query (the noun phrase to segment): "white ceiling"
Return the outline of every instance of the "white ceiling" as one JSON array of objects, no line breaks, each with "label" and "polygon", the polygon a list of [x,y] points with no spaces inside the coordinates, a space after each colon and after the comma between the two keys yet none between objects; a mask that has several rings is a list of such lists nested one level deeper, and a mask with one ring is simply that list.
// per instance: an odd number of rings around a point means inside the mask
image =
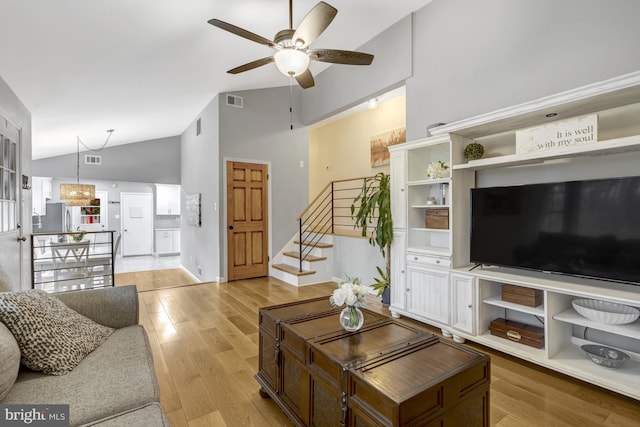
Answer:
[{"label": "white ceiling", "polygon": [[[226,70],[256,59],[268,56],[273,52],[266,47],[223,31],[208,24],[209,19],[218,18],[270,39],[280,30],[288,27],[288,0],[0,0],[0,75],[32,113],[33,159],[75,152],[77,135],[90,147],[98,148],[105,142],[107,129],[115,129],[109,146],[181,134],[217,93],[285,85],[289,82],[272,64],[237,75],[226,74]],[[311,47],[353,50],[408,14],[419,9],[432,0],[327,0],[340,11],[329,27]],[[294,28],[318,0],[294,0]],[[311,69],[316,74],[326,68],[326,64],[312,62]]]}]

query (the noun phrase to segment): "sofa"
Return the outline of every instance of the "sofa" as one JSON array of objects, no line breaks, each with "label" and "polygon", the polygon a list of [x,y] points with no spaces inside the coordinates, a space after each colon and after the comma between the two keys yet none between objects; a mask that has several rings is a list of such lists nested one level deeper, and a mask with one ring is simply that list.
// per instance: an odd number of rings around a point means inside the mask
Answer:
[{"label": "sofa", "polygon": [[[34,371],[20,364],[17,377],[0,403],[5,404],[38,405],[69,404],[69,426],[169,426],[168,422],[159,405],[159,390],[150,345],[144,328],[138,324],[139,309],[137,292],[135,286],[128,286],[67,292],[52,294],[69,308],[99,324],[113,329],[109,336],[66,374],[50,375]],[[14,338],[4,324],[0,324],[0,345]]]}]

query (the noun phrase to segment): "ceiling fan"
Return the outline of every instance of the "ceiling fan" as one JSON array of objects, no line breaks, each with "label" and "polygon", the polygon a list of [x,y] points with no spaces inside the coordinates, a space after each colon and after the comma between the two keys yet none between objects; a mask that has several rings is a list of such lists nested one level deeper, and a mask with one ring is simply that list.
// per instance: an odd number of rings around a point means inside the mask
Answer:
[{"label": "ceiling fan", "polygon": [[294,77],[302,88],[306,89],[314,86],[315,82],[312,74],[308,67],[310,60],[337,64],[360,65],[371,65],[374,55],[360,52],[328,49],[310,49],[309,45],[330,25],[337,13],[337,9],[322,1],[315,5],[304,18],[297,29],[293,29],[293,16],[292,12],[293,0],[289,0],[289,28],[279,31],[274,37],[273,41],[218,19],[212,19],[207,22],[212,25],[254,42],[268,46],[276,51],[274,55],[259,59],[226,71],[231,74],[237,74],[274,62],[279,70],[285,75]]}]

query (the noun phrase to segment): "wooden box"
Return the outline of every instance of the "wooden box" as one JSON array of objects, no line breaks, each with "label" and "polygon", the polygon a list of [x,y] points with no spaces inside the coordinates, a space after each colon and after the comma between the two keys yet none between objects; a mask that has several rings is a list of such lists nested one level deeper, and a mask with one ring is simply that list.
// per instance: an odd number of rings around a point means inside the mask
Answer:
[{"label": "wooden box", "polygon": [[544,329],[540,327],[530,325],[502,318],[498,318],[491,322],[490,327],[491,334],[503,338],[539,349],[544,347]]},{"label": "wooden box", "polygon": [[[489,359],[485,355],[447,341],[443,341],[416,325],[408,325],[364,309],[364,326],[357,332],[345,332],[339,324],[339,310],[325,305],[322,298],[260,309],[260,368],[255,377],[262,387],[260,395],[271,397],[296,426],[336,426],[351,427],[374,426],[489,426]],[[264,365],[268,362],[276,365],[270,373]]]},{"label": "wooden box", "polygon": [[381,352],[377,357],[349,370],[347,390],[350,426],[401,426],[480,427],[489,425],[490,360],[488,356],[441,338],[426,340],[387,352]]},{"label": "wooden box", "polygon": [[449,229],[449,208],[426,208],[425,223],[425,228],[440,229]]},{"label": "wooden box", "polygon": [[543,290],[513,285],[503,284],[502,287],[502,300],[518,304],[532,307],[536,307],[543,304]]},{"label": "wooden box", "polygon": [[356,334],[337,334],[309,342],[309,354],[308,367],[311,377],[310,416],[311,425],[316,426],[321,425],[334,426],[345,425],[347,414],[347,381],[348,369],[378,357],[397,348],[405,349],[417,342],[436,339],[434,335],[425,331],[387,319],[385,322],[364,327]]},{"label": "wooden box", "polygon": [[[300,422],[304,425],[310,425],[311,407],[312,398],[310,394],[313,387],[309,370],[310,358],[308,354],[309,341],[328,336],[334,338],[354,335],[343,330],[339,322],[339,310],[332,312],[320,313],[316,315],[284,321],[282,322],[279,335],[280,349],[278,388],[278,397],[282,402],[286,412],[291,419]],[[388,318],[368,310],[362,309],[364,316],[363,330],[381,323],[390,322]]]},{"label": "wooden box", "polygon": [[337,308],[333,308],[328,296],[318,298],[262,308],[259,311],[259,370],[257,376],[263,386],[269,388],[274,392],[278,392],[278,366],[280,350],[280,326],[283,321],[308,318],[312,315],[316,316],[320,313],[340,312]]}]

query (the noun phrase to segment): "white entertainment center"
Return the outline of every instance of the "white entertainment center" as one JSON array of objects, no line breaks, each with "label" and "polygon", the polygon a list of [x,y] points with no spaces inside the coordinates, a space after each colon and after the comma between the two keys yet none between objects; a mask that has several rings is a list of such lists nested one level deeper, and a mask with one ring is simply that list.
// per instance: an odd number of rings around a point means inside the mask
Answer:
[{"label": "white entertainment center", "polygon": [[[488,266],[472,268],[469,258],[471,206],[470,188],[617,177],[640,175],[640,71],[432,129],[435,136],[390,147],[391,163],[392,210],[394,222],[394,241],[392,247],[392,281],[390,310],[394,316],[406,316],[433,325],[457,341],[470,340],[640,400],[640,353],[618,346],[632,358],[620,369],[605,368],[592,363],[580,349],[581,344],[595,343],[615,347],[616,340],[640,348],[640,320],[624,325],[610,325],[592,322],[572,309],[572,300],[579,298],[595,299],[640,308],[640,286],[628,284],[532,271]],[[598,114],[598,141],[522,154],[516,153],[516,131],[587,114]],[[539,349],[492,335],[488,327],[495,318],[506,318],[544,328],[544,346]],[[541,290],[544,302],[535,308],[501,300],[501,291],[504,284]],[[425,215],[431,208],[448,213],[448,226],[431,228],[425,224]],[[485,156],[477,160],[466,160],[463,155],[464,147],[475,140],[485,147]],[[428,164],[439,160],[450,166],[449,177],[427,177]],[[586,340],[587,331],[606,336],[609,343]]]}]

